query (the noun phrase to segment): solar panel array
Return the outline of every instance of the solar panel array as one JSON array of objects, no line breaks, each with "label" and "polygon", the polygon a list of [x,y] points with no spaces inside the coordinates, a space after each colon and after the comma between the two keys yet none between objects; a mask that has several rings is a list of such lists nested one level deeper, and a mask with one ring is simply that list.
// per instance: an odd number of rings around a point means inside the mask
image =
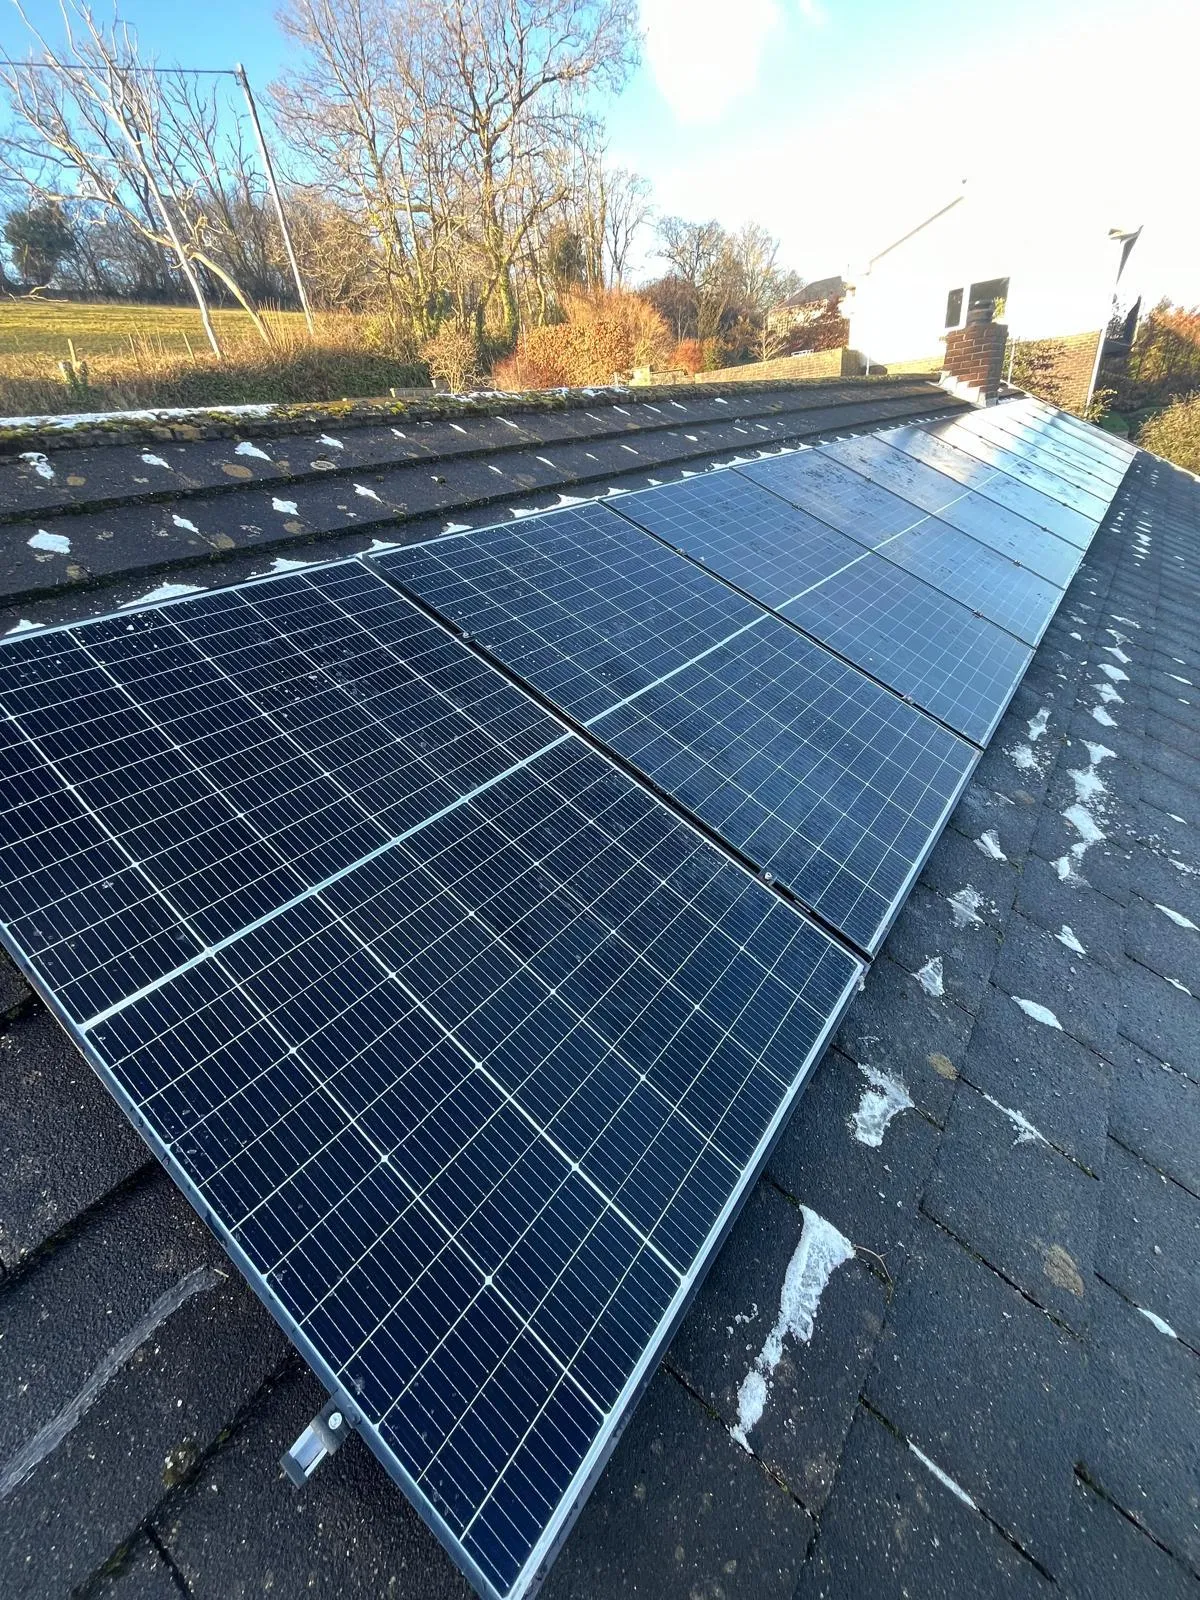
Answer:
[{"label": "solar panel array", "polygon": [[343,1409],[483,1595],[522,1596],[546,1566],[970,773],[1129,459],[1128,447],[1033,402],[773,458],[613,500],[0,642],[0,932],[55,1012]]},{"label": "solar panel array", "polygon": [[409,548],[376,558],[380,569],[453,623],[648,780],[864,949],[876,949],[932,836],[939,832],[975,761],[973,748],[801,634],[599,504]]}]

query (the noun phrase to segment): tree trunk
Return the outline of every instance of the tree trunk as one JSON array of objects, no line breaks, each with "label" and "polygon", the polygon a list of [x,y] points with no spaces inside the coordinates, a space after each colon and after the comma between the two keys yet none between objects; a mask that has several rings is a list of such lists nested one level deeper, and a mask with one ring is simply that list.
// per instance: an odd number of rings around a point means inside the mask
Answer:
[{"label": "tree trunk", "polygon": [[250,317],[263,342],[269,346],[273,343],[270,331],[260,315],[237,283],[229,273],[203,252],[193,251],[194,259],[198,261],[224,283]]}]

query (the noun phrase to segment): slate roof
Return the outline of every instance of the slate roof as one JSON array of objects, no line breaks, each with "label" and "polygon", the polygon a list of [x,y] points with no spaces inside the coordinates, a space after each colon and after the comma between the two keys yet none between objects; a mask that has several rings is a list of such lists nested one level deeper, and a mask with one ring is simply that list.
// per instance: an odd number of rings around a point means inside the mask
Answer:
[{"label": "slate roof", "polygon": [[[548,1579],[547,1600],[997,1595],[1166,1600],[1197,1593],[1200,1570],[1200,1280],[1195,1270],[1200,1239],[1200,587],[1196,575],[1200,482],[1139,454],[972,783]],[[0,967],[0,1592],[7,1597],[106,1595],[132,1600],[264,1594],[445,1600],[468,1592],[434,1539],[356,1439],[298,1495],[279,1476],[277,1458],[323,1401],[317,1385],[20,977]],[[222,423],[216,439],[139,436],[135,444],[14,439],[6,449],[44,448],[52,480],[32,461],[0,463],[8,625],[105,611],[164,583],[208,584],[398,536],[392,505],[408,504],[413,534],[554,500],[575,471],[595,494],[619,483],[608,464],[631,443],[629,484],[698,468],[731,449],[946,408],[930,386],[894,383],[728,393],[728,420],[712,396],[667,398],[596,397],[552,412],[448,417]],[[781,1283],[804,1226],[803,1206],[827,1219],[859,1247],[828,1279],[807,1344],[789,1338],[749,1454],[730,1438],[740,1384],[778,1314]],[[849,1127],[869,1085],[864,1066],[901,1078],[913,1100],[872,1148]],[[69,538],[71,554],[29,560],[30,526]],[[340,441],[351,471],[294,467],[318,459],[318,432]],[[1070,816],[1082,787],[1102,837],[1088,844]],[[267,493],[299,506],[274,521],[247,507]],[[931,995],[913,975],[938,956],[943,993]],[[355,480],[379,492],[386,516],[350,489]],[[608,432],[580,433],[588,410]],[[396,443],[424,450],[401,465]],[[386,444],[393,425],[418,438]],[[537,481],[541,457],[561,476]]]},{"label": "slate roof", "polygon": [[798,307],[820,303],[836,297],[840,298],[846,291],[847,285],[841,274],[807,282],[802,289],[782,302],[783,307]]}]

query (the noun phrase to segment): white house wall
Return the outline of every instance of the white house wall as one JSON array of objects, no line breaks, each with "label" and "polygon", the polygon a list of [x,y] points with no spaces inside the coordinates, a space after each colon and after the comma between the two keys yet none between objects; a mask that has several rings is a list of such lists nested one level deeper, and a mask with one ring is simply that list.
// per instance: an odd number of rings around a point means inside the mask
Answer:
[{"label": "white house wall", "polygon": [[1117,249],[1098,219],[1059,216],[1052,198],[1043,204],[972,192],[946,213],[878,258],[854,278],[855,288],[848,310],[852,346],[879,362],[898,362],[939,353],[949,290],[962,287],[964,316],[970,283],[1008,277],[1010,285],[1004,317],[1015,337],[1025,340],[1065,336],[1099,329],[1107,320],[1118,259]]}]

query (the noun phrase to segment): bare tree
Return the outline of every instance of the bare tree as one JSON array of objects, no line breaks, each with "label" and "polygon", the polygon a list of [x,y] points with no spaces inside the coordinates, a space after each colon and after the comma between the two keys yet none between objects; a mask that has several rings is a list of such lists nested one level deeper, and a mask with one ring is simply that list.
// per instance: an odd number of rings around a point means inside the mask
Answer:
[{"label": "bare tree", "polygon": [[658,224],[659,255],[669,263],[673,278],[690,293],[692,304],[692,332],[702,340],[716,337],[739,307],[741,290],[740,271],[730,237],[717,221],[695,223],[669,215]]},{"label": "bare tree", "polygon": [[480,246],[487,273],[478,310],[479,332],[490,303],[498,303],[500,337],[511,344],[520,324],[513,269],[533,228],[561,206],[567,195],[553,154],[587,139],[591,128],[582,98],[595,88],[618,89],[634,61],[636,9],[633,0],[421,0],[412,7],[427,45],[423,63],[439,116],[454,130],[456,155],[468,180],[468,195],[477,212]]},{"label": "bare tree", "polygon": [[449,129],[429,103],[422,18],[388,0],[298,0],[279,20],[303,52],[300,67],[271,88],[282,126],[299,154],[298,168],[316,176],[315,190],[360,226],[363,250],[377,257],[377,269],[388,294],[403,304],[415,337],[426,338],[436,324],[439,260],[455,222],[454,179]]},{"label": "bare tree", "polygon": [[128,226],[149,242],[170,253],[196,302],[213,353],[221,355],[202,280],[202,272],[220,284],[248,313],[265,342],[270,334],[234,266],[222,257],[222,247],[238,239],[223,173],[239,166],[237,154],[219,135],[215,111],[185,73],[144,71],[135,33],[119,20],[104,28],[78,0],[63,0],[67,51],[55,51],[14,2],[41,52],[38,63],[0,68],[16,128],[0,149],[2,167],[40,198],[64,203],[83,202]]},{"label": "bare tree", "polygon": [[775,342],[770,330],[768,314],[789,293],[797,292],[802,285],[798,274],[782,269],[778,262],[779,242],[760,225],[748,222],[731,240],[733,258],[739,275],[744,313],[758,329],[758,356],[766,360],[774,351]]},{"label": "bare tree", "polygon": [[312,174],[345,211],[358,217],[368,247],[378,253],[390,292],[407,310],[414,337],[424,340],[447,315],[472,323],[481,338],[490,318],[501,341],[511,344],[518,330],[522,276],[531,279],[531,303],[546,316],[555,277],[544,256],[553,241],[562,267],[575,246],[564,247],[564,233],[576,233],[589,257],[592,243],[571,218],[571,204],[596,139],[584,100],[594,89],[619,86],[634,57],[634,0],[298,0],[282,21],[303,51],[301,66],[273,90],[280,117],[301,158],[296,172]]},{"label": "bare tree", "polygon": [[604,209],[604,240],[611,283],[618,286],[625,282],[632,250],[637,237],[652,217],[651,186],[648,180],[624,168],[614,168],[602,174]]}]

